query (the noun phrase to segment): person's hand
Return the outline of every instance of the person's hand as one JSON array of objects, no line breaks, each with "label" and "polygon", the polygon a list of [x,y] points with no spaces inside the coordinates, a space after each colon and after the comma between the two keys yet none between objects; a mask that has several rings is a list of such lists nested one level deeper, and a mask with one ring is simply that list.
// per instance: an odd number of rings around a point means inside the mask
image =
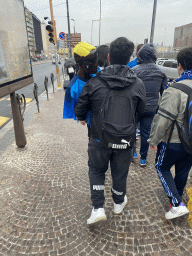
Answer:
[{"label": "person's hand", "polygon": [[150,145],[150,148],[155,151],[157,151],[157,147],[156,147],[152,145]]},{"label": "person's hand", "polygon": [[82,121],[79,122],[84,126],[86,125],[86,120],[84,120]]}]

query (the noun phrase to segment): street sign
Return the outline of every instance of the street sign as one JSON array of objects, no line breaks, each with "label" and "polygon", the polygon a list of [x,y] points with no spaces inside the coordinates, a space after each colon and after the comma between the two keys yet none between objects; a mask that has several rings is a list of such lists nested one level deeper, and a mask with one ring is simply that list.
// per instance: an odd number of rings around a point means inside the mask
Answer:
[{"label": "street sign", "polygon": [[66,39],[65,38],[65,33],[64,32],[60,32],[59,34],[59,38],[62,40]]}]

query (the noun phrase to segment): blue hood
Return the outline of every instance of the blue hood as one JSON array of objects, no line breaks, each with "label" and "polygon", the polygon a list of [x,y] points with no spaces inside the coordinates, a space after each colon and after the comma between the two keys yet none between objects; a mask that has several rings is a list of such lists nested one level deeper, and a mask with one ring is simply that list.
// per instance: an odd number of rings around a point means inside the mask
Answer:
[{"label": "blue hood", "polygon": [[157,59],[156,55],[156,51],[154,46],[152,45],[154,44],[145,44],[139,51],[137,57],[137,64],[150,63],[156,63],[156,59]]}]

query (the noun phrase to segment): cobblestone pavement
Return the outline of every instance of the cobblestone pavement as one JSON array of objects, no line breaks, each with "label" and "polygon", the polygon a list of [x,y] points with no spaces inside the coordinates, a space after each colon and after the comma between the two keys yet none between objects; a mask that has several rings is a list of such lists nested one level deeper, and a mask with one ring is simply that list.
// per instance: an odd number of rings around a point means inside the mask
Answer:
[{"label": "cobblestone pavement", "polygon": [[[155,154],[149,151],[149,162],[146,168],[140,168],[138,162],[132,163],[129,172],[127,186],[128,203],[121,215],[115,216],[112,211],[113,205],[110,191],[111,187],[110,169],[106,174],[105,194],[106,198],[105,205],[107,221],[101,224],[95,224],[89,229],[85,223],[91,212],[91,208],[87,161],[87,128],[72,120],[62,120],[62,113],[64,93],[62,89],[52,95],[49,101],[45,101],[40,113],[35,115],[25,127],[27,145],[24,150],[17,149],[13,142],[0,157],[0,256],[19,256],[24,255],[33,256],[58,256],[62,255],[71,256],[101,256],[113,255],[124,256],[185,256],[192,255],[192,231],[185,216],[175,220],[169,221],[165,220],[164,215],[169,208],[169,204],[163,189],[160,183],[153,165]],[[185,194],[185,203],[189,200]],[[192,185],[189,179],[188,186]]]}]

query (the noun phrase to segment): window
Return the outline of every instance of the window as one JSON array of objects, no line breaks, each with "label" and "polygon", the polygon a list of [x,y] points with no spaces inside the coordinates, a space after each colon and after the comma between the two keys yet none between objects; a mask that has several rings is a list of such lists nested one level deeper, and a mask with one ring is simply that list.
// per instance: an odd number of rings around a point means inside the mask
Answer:
[{"label": "window", "polygon": [[172,64],[172,68],[177,68],[177,62],[173,62]]},{"label": "window", "polygon": [[182,38],[183,34],[183,28],[181,28],[181,33],[180,35]]},{"label": "window", "polygon": [[162,65],[163,61],[159,61],[158,60],[157,65]]},{"label": "window", "polygon": [[172,67],[172,62],[170,61],[165,61],[163,65],[165,67]]}]

